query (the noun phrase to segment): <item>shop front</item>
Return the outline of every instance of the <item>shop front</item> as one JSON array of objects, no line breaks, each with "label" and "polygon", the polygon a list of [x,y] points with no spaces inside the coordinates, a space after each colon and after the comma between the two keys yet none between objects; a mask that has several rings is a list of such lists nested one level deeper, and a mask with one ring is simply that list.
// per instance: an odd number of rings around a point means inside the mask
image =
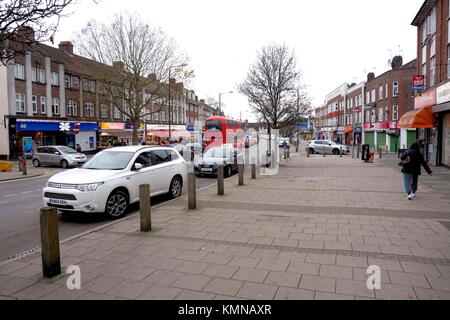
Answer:
[{"label": "shop front", "polygon": [[98,125],[94,122],[76,122],[45,120],[23,119],[10,119],[10,142],[11,155],[19,156],[23,151],[24,141],[30,141],[33,149],[40,146],[55,145],[61,145],[70,147],[76,150],[76,145],[79,144],[83,152],[96,151]]},{"label": "shop front", "polygon": [[[403,149],[410,147],[413,142],[417,141],[421,141],[422,152],[428,162],[432,165],[438,165],[438,145],[436,119],[435,115],[433,113],[433,107],[436,103],[436,89],[432,89],[416,97],[414,103],[415,110],[405,113],[400,120],[398,126],[402,131],[407,130],[407,139],[402,139],[401,143],[404,147]],[[411,129],[417,130],[414,140],[411,134]]]},{"label": "shop front", "polygon": [[437,119],[438,127],[436,134],[436,138],[435,136],[432,137],[436,139],[437,151],[437,161],[438,165],[443,166],[450,167],[450,83],[449,81],[436,89],[436,104],[432,109]]},{"label": "shop front", "polygon": [[[131,123],[109,122],[101,122],[100,126],[99,149],[103,149],[108,148],[115,146],[126,145],[133,145],[133,126]],[[138,141],[144,141],[144,124],[141,124],[138,130]]]},{"label": "shop front", "polygon": [[159,144],[164,141],[168,141],[170,139],[172,142],[181,140],[180,138],[184,141],[190,141],[195,131],[187,129],[194,128],[190,126],[178,125],[170,125],[170,135],[169,132],[169,125],[163,124],[146,124],[146,142],[152,144]]}]

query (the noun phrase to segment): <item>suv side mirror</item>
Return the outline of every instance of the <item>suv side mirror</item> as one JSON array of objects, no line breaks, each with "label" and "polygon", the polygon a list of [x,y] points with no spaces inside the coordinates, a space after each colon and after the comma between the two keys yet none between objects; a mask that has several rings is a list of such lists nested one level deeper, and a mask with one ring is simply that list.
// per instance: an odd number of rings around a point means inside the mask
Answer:
[{"label": "suv side mirror", "polygon": [[61,153],[57,151],[53,153],[56,155],[61,155]]},{"label": "suv side mirror", "polygon": [[133,171],[138,171],[142,169],[143,167],[144,166],[140,163],[135,163],[133,166]]}]

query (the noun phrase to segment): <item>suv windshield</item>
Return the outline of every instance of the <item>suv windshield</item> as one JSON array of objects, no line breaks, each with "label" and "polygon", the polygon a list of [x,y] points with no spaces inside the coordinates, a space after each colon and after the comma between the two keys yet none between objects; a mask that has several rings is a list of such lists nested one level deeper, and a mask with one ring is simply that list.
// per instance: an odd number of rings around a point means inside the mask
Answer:
[{"label": "suv windshield", "polygon": [[131,152],[113,151],[105,151],[107,152],[102,152],[98,154],[89,161],[83,166],[83,169],[102,170],[121,170],[125,168],[135,153]]},{"label": "suv windshield", "polygon": [[63,146],[64,147],[59,147],[57,148],[61,153],[66,154],[73,154],[78,153],[77,151],[71,148]]}]

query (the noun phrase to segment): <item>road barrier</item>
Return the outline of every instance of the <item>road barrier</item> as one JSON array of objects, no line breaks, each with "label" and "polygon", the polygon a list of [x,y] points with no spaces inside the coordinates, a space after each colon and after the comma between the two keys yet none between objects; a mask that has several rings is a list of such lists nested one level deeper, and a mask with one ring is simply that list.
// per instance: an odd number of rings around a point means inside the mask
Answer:
[{"label": "road barrier", "polygon": [[218,189],[218,195],[224,195],[224,167],[223,165],[219,165],[217,169]]},{"label": "road barrier", "polygon": [[42,266],[43,276],[46,278],[52,278],[60,274],[61,274],[61,264],[59,240],[58,219],[57,208],[42,208],[40,211],[40,229],[41,237],[42,259]]},{"label": "road barrier", "polygon": [[251,167],[251,179],[254,179],[252,180],[256,179],[256,164],[252,164]]},{"label": "road barrier", "polygon": [[190,172],[187,174],[188,178],[188,209],[191,210],[195,210],[197,206],[196,205],[196,177],[194,172]]},{"label": "road barrier", "polygon": [[244,184],[244,164],[238,164],[239,177],[238,181],[239,179],[239,186],[243,186]]},{"label": "road barrier", "polygon": [[143,184],[139,186],[140,209],[140,228],[141,232],[148,232],[152,230],[151,219],[151,208],[150,189],[150,185],[148,184]]}]

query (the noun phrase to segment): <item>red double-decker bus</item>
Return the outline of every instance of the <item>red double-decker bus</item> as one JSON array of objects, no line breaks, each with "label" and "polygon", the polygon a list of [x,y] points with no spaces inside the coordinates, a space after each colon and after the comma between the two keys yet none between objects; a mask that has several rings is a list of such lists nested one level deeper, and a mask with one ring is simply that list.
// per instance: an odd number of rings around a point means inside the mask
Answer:
[{"label": "red double-decker bus", "polygon": [[204,131],[204,135],[205,145],[208,148],[213,147],[219,147],[223,145],[232,145],[237,148],[242,148],[245,144],[244,137],[244,133],[241,122],[236,120],[224,117],[211,117],[206,120]]}]

